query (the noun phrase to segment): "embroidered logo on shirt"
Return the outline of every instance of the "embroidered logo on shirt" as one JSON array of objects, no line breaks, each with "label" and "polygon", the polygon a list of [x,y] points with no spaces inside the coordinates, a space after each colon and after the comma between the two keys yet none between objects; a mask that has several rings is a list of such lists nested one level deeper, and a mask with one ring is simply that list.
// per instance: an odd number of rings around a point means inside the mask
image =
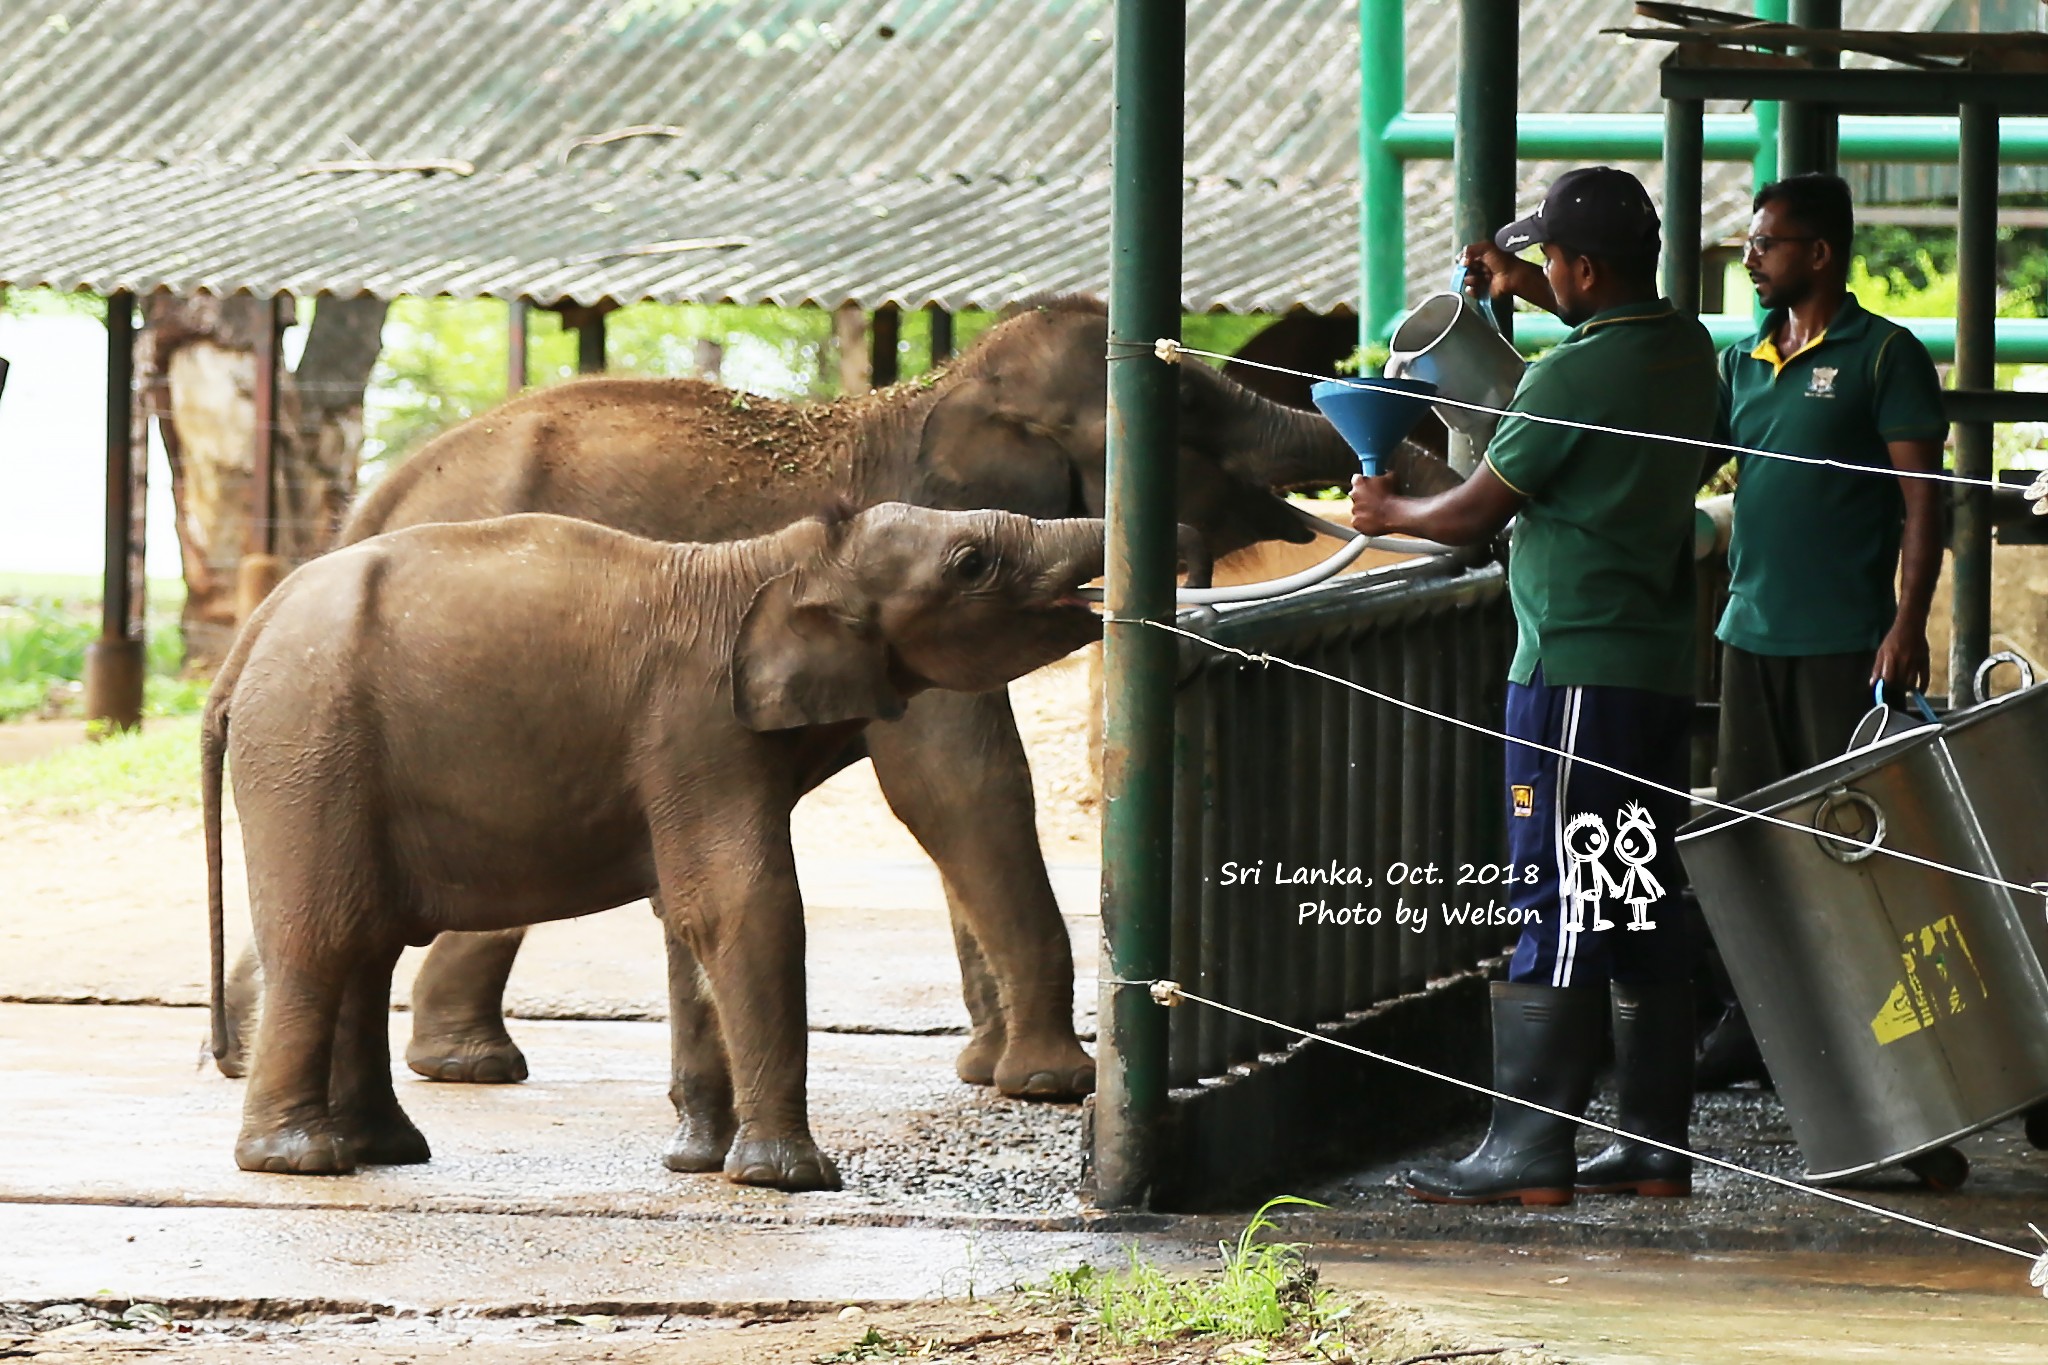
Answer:
[{"label": "embroidered logo on shirt", "polygon": [[1811,372],[1807,396],[1833,397],[1835,381],[1839,372],[1837,367],[1825,367],[1815,366]]}]

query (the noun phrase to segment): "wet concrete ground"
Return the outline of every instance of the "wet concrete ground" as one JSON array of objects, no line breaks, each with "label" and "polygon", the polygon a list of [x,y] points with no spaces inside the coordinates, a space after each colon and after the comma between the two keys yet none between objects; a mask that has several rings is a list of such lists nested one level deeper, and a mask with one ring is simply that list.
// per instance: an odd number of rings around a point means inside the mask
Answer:
[{"label": "wet concrete ground", "polygon": [[[501,1358],[683,1360],[667,1352],[714,1315],[951,1298],[999,1290],[1080,1260],[1120,1262],[1132,1237],[1167,1265],[1204,1265],[1244,1218],[1096,1220],[1077,1201],[1079,1110],[1015,1102],[958,1084],[951,1070],[964,1018],[937,876],[906,858],[810,860],[813,1128],[847,1177],[842,1193],[788,1196],[665,1171],[657,1159],[669,1132],[658,938],[645,911],[628,910],[540,930],[514,978],[514,1005],[534,1016],[514,1023],[534,1073],[521,1087],[454,1087],[403,1078],[399,1094],[434,1146],[432,1163],[331,1179],[245,1175],[231,1163],[242,1088],[197,1065],[204,1011],[177,1005],[0,1004],[0,1304],[165,1302],[184,1314],[224,1309],[271,1319],[377,1310],[375,1323],[303,1324],[273,1339],[222,1333],[208,1351],[398,1362],[464,1352],[465,1314],[514,1313]],[[1299,1187],[1331,1208],[1284,1219],[1285,1236],[1313,1243],[1333,1284],[1390,1294],[1495,1340],[1544,1341],[1583,1361],[2048,1360],[2048,1306],[2025,1283],[2026,1266],[1711,1171],[1693,1201],[1584,1201],[1566,1210],[1442,1209],[1411,1204],[1392,1184],[1399,1161]],[[0,998],[199,1001],[205,966],[182,815],[159,812],[161,829],[107,827],[108,864],[13,881],[0,922]],[[1974,1180],[1952,1197],[1874,1181],[1868,1197],[2023,1246],[2028,1219],[2048,1226],[2048,1161],[2006,1128],[1971,1140]],[[1700,1146],[1785,1175],[1799,1167],[1775,1099],[1753,1090],[1709,1099],[1694,1133]],[[1085,979],[1092,972],[1094,869],[1055,869]],[[631,1332],[553,1326],[553,1315],[619,1314]],[[122,858],[161,856],[162,877],[140,881]],[[1415,1155],[1456,1156],[1477,1138],[1476,1128]],[[81,902],[64,893],[103,874],[108,886]],[[1084,1026],[1094,990],[1076,992]]]}]

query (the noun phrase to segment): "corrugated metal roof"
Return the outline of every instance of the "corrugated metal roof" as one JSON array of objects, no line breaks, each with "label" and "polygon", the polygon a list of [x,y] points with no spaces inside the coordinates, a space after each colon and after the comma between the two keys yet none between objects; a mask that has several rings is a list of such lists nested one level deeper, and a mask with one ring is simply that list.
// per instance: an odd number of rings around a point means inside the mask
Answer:
[{"label": "corrugated metal roof", "polygon": [[[0,279],[72,287],[478,294],[506,297],[991,304],[1050,287],[1101,290],[1106,286],[1112,0],[264,0],[6,0],[0,25]],[[1185,303],[1193,309],[1333,308],[1356,294],[1357,0],[1189,0]],[[1524,109],[1655,110],[1657,48],[1597,35],[1631,15],[1629,0],[1567,0],[1523,9]],[[1448,108],[1455,73],[1455,5],[1408,0],[1410,108]],[[1442,167],[1413,167],[1408,184],[1414,283],[1433,283],[1448,247],[1449,179]],[[340,159],[467,161],[475,174],[298,174],[307,163]],[[1707,187],[1710,223],[1740,219],[1747,172],[1721,167]],[[1940,0],[1877,0],[1869,22],[1921,26]],[[604,255],[676,239],[731,237],[746,245],[650,255]],[[638,124],[662,133],[593,144],[578,140]],[[1529,166],[1524,199],[1556,168]]]}]

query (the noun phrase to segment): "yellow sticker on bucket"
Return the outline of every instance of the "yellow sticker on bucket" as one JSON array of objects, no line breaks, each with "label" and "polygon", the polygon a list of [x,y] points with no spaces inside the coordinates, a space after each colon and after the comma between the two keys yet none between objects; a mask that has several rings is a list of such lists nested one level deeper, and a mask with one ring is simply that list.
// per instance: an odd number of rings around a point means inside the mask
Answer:
[{"label": "yellow sticker on bucket", "polygon": [[1971,999],[1987,999],[1989,995],[1954,916],[1946,916],[1904,936],[1902,943],[1903,978],[1895,984],[1871,1025],[1879,1045],[1886,1045],[1936,1023],[1940,1018],[1961,1014]]}]

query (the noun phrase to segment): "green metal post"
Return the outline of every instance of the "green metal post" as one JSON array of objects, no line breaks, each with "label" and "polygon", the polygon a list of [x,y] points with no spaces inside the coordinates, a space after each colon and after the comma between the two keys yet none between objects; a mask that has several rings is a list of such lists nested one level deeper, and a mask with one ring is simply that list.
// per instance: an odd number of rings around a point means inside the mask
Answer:
[{"label": "green metal post", "polygon": [[[1519,19],[1519,0],[1460,0],[1456,120],[1454,232],[1459,245],[1484,240],[1515,217]],[[1511,313],[1503,309],[1498,320],[1511,339]]]},{"label": "green metal post", "polygon": [[[1109,346],[1107,606],[1117,622],[1172,619],[1174,586],[1178,371],[1152,356],[1156,338],[1179,335],[1185,21],[1183,0],[1118,0],[1116,12]],[[1147,1207],[1159,1182],[1160,1130],[1166,1106],[1167,1016],[1143,989],[1116,986],[1109,980],[1147,981],[1167,974],[1170,933],[1174,643],[1171,636],[1136,624],[1112,624],[1106,629],[1102,956],[1093,1169],[1095,1199],[1105,1209]]]},{"label": "green metal post", "polygon": [[[1759,189],[1778,178],[1778,161],[1780,110],[1776,101],[1757,101],[1751,106],[1756,128],[1756,148],[1752,159],[1753,171],[1753,188]],[[1754,13],[1758,19],[1771,22],[1786,22],[1788,15],[1787,0],[1755,0]]]},{"label": "green metal post", "polygon": [[[1994,344],[1996,225],[1998,189],[1998,115],[1994,106],[1970,103],[1961,109],[1962,143],[1959,156],[1958,291],[1954,385],[1958,390],[1988,390],[1994,384]],[[1972,686],[1975,670],[1989,651],[1992,580],[1991,497],[1987,489],[1957,488],[1955,503],[1950,694],[1958,706],[1975,700]],[[1991,424],[1984,422],[1958,423],[1955,434],[1956,473],[1964,477],[1989,480],[1993,473]]]},{"label": "green metal post", "polygon": [[1681,311],[1697,315],[1701,301],[1701,265],[1703,150],[1703,101],[1675,98],[1665,103],[1666,132],[1663,162],[1664,188],[1663,243],[1664,291]]},{"label": "green metal post", "polygon": [[[1837,115],[1831,107],[1807,102],[1787,102],[1780,117],[1781,152],[1781,172],[1786,175],[1834,171],[1838,161],[1838,138]],[[1841,0],[1792,0],[1791,10],[1792,22],[1802,27],[1820,29],[1841,27]],[[1814,48],[1799,48],[1794,51],[1819,68],[1840,68],[1839,52]]]},{"label": "green metal post", "polygon": [[1405,47],[1404,0],[1360,0],[1361,96],[1360,145],[1361,179],[1361,341],[1367,345],[1385,341],[1404,305],[1406,293],[1404,159],[1389,143],[1389,133],[1402,115],[1405,98]]}]

